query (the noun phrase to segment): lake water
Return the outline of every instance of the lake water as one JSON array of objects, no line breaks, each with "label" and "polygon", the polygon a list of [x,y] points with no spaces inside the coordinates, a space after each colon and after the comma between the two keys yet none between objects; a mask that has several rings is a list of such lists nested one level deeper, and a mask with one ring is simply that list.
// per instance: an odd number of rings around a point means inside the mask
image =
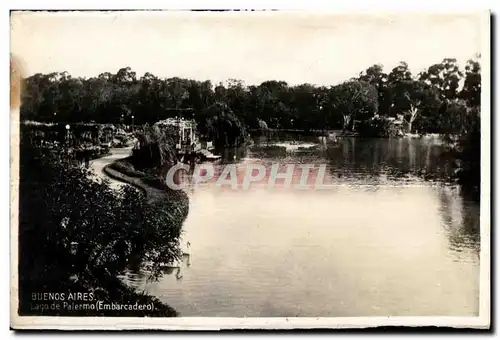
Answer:
[{"label": "lake water", "polygon": [[[190,262],[181,269],[182,278],[178,279],[174,274],[166,275],[157,282],[147,283],[142,273],[129,273],[127,281],[132,285],[157,297],[177,310],[181,316],[259,317],[374,316],[474,316],[478,314],[479,290],[479,204],[462,195],[460,188],[447,182],[453,170],[438,141],[414,139],[364,139],[347,138],[331,144],[315,137],[304,141],[318,144],[318,150],[299,151],[291,144],[289,152],[265,149],[269,142],[262,136],[253,146],[244,150],[226,150],[223,161],[216,164],[219,169],[227,162],[243,165],[248,163],[271,164],[275,162],[291,164],[327,164],[325,180],[332,185],[326,190],[272,189],[257,185],[247,190],[234,190],[210,184],[186,189],[190,197],[190,211],[184,226],[183,243],[189,241]],[[288,144],[286,136],[271,141]]]}]

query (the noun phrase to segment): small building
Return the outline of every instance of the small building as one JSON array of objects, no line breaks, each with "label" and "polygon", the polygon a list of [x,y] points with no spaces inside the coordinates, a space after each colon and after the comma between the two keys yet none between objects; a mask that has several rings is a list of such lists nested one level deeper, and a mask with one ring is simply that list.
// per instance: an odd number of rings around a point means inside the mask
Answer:
[{"label": "small building", "polygon": [[101,144],[106,144],[111,145],[115,135],[116,131],[117,130],[115,126],[111,124],[103,124],[99,129],[99,140]]},{"label": "small building", "polygon": [[198,137],[196,133],[196,122],[193,120],[188,120],[181,118],[175,117],[177,118],[170,118],[156,122],[154,125],[160,128],[160,129],[169,127],[171,128],[173,127],[175,132],[176,146],[177,151],[180,153],[192,152],[201,148],[201,145]]}]

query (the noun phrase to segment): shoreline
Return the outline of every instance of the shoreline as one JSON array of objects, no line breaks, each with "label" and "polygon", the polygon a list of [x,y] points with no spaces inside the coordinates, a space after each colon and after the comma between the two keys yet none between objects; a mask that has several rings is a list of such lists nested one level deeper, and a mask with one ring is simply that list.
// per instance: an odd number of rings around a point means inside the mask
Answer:
[{"label": "shoreline", "polygon": [[[170,218],[177,219],[177,223],[180,223],[182,229],[182,224],[186,218],[189,211],[189,200],[187,194],[183,191],[167,189],[169,187],[161,187],[159,177],[148,177],[146,174],[144,177],[132,176],[116,169],[115,167],[118,162],[126,162],[130,164],[131,163],[127,161],[128,157],[118,159],[103,167],[103,173],[107,176],[122,183],[127,184],[139,190],[145,194],[149,205],[161,205],[167,210],[166,213]],[[146,181],[153,183],[152,185],[145,182]]]},{"label": "shoreline", "polygon": [[308,130],[290,129],[272,129],[264,130],[252,129],[248,131],[252,137],[269,135],[271,136],[274,134],[294,134],[303,136],[308,137],[324,137],[347,138],[345,137],[354,138],[411,138],[420,139],[441,138],[445,136],[445,134],[435,133],[426,133],[422,134],[414,133],[403,133],[402,135],[386,136],[378,136],[364,135],[357,132],[342,132],[342,130],[314,130],[306,131]]},{"label": "shoreline", "polygon": [[[149,185],[143,182],[143,178],[128,175],[113,168],[118,162],[126,162],[130,155],[126,155],[125,157],[113,159],[101,169],[104,178],[119,182],[122,184],[129,185],[143,193],[146,197],[148,205],[156,206],[163,210],[167,216],[167,219],[176,224],[181,231],[189,210],[189,201],[186,193],[172,192]],[[136,296],[139,302],[143,301],[154,304],[154,310],[149,312],[143,312],[143,316],[156,317],[167,317],[178,316],[178,313],[167,303],[163,302],[157,297],[141,291],[137,291],[126,282],[119,280],[123,287],[123,291],[128,292],[129,300],[133,302],[132,296]],[[114,155],[111,150],[110,155]]]}]

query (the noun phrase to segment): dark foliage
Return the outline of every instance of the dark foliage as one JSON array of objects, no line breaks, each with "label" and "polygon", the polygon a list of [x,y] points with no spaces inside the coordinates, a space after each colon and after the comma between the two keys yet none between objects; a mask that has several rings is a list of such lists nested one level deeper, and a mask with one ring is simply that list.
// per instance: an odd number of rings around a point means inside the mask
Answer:
[{"label": "dark foliage", "polygon": [[357,124],[356,129],[361,137],[394,137],[398,135],[398,129],[387,119],[378,117],[371,120],[366,120],[361,122]]},{"label": "dark foliage", "polygon": [[246,130],[243,124],[227,105],[223,103],[217,103],[204,110],[199,118],[198,127],[199,131],[213,141],[215,146],[218,147],[239,146],[245,143],[246,134]]},{"label": "dark foliage", "polygon": [[[121,283],[117,277],[132,262],[138,263],[149,272],[151,280],[161,275],[160,263],[169,263],[179,258],[180,253],[178,241],[184,216],[171,209],[171,205],[150,205],[142,192],[127,186],[118,192],[111,189],[107,183],[93,178],[88,170],[74,165],[63,153],[53,153],[48,150],[35,147],[28,140],[24,137],[21,141],[20,159],[19,206],[19,293],[20,315],[41,314],[31,310],[31,294],[35,292],[94,292],[97,299],[107,302],[127,302],[148,301],[156,304],[156,311],[150,315],[175,315],[171,308],[148,296],[135,293]],[[80,311],[81,315],[100,315],[95,312]],[[114,311],[111,315],[120,315]]]},{"label": "dark foliage", "polygon": [[477,108],[467,109],[462,130],[457,143],[454,148],[458,161],[459,165],[457,173],[457,177],[460,184],[467,190],[477,199],[479,200],[481,190],[480,186],[481,182],[481,126],[479,109]]},{"label": "dark foliage", "polygon": [[[116,74],[105,73],[93,78],[73,78],[67,72],[35,75],[25,79],[20,118],[41,121],[69,122],[94,121],[100,123],[153,124],[159,120],[178,116],[208,123],[207,113],[211,115],[212,125],[217,126],[221,116],[227,116],[222,124],[232,124],[236,118],[248,129],[260,129],[263,121],[270,129],[290,129],[313,130],[342,128],[347,117],[350,125],[356,120],[369,119],[373,112],[394,117],[398,114],[405,114],[412,104],[419,110],[414,126],[421,132],[441,132],[438,103],[460,98],[466,100],[470,107],[480,106],[480,65],[478,60],[468,60],[463,73],[455,59],[447,58],[440,63],[431,66],[423,72],[415,76],[409,71],[409,65],[402,62],[388,73],[384,73],[382,65],[373,65],[356,77],[342,84],[328,87],[305,84],[290,86],[284,81],[266,81],[257,86],[246,86],[242,81],[231,79],[214,87],[210,81],[198,81],[174,77],[163,79],[148,73],[139,78],[130,68],[122,68]],[[461,90],[458,85],[463,78],[464,85]]]},{"label": "dark foliage", "polygon": [[167,127],[161,127],[154,125],[153,126],[145,125],[135,133],[138,143],[137,147],[133,151],[133,156],[130,160],[137,169],[149,169],[165,167],[170,167],[177,162],[177,153],[175,147],[176,143],[174,139],[175,134],[173,130]]}]

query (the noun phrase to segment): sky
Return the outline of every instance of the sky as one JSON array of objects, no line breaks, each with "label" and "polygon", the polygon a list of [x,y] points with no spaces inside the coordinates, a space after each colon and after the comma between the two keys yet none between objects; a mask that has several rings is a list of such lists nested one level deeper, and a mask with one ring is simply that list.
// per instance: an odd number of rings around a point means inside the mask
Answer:
[{"label": "sky", "polygon": [[114,73],[123,67],[131,67],[139,77],[148,72],[160,77],[180,77],[201,80],[211,80],[214,84],[229,79],[243,80],[247,85],[258,84],[267,80],[282,80],[292,85],[306,83],[321,85],[333,85],[356,76],[372,64],[382,64],[387,73],[401,61],[406,61],[414,75],[447,57],[457,58],[461,65],[481,51],[481,17],[477,13],[435,14],[398,13],[390,14],[363,14],[323,12],[214,12],[156,11],[150,12],[37,12],[13,13],[11,17],[11,53],[20,60],[25,77],[33,74],[68,71],[72,76],[92,77],[104,72]]}]

